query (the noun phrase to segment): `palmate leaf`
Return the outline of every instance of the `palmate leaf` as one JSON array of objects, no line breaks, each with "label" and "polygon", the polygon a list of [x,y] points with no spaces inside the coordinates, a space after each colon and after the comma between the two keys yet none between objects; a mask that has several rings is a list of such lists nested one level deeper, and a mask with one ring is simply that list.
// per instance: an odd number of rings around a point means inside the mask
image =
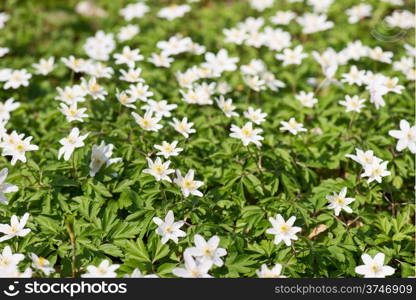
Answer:
[{"label": "palmate leaf", "polygon": [[249,255],[239,255],[236,253],[229,255],[225,263],[226,266],[229,271],[228,275],[230,276],[228,277],[239,277],[240,275],[249,273],[253,271],[254,267],[253,265],[256,264],[256,261],[252,260]]}]

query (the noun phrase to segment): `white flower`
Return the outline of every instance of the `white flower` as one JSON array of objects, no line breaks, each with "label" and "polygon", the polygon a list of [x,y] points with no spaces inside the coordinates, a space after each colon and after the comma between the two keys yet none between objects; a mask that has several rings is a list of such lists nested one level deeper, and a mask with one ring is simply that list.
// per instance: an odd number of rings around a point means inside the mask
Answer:
[{"label": "white flower", "polygon": [[307,3],[313,7],[313,11],[316,13],[325,13],[327,12],[329,8],[335,0],[307,0]]},{"label": "white flower", "polygon": [[168,169],[171,162],[169,160],[163,163],[162,162],[160,158],[158,156],[154,162],[149,158],[146,158],[148,163],[148,169],[144,169],[143,172],[151,175],[155,177],[156,181],[165,180],[169,182],[172,182],[171,178],[168,175],[175,172],[176,171],[172,169]]},{"label": "white flower", "polygon": [[150,10],[148,6],[145,3],[141,2],[136,2],[138,3],[129,4],[125,7],[120,10],[120,15],[122,15],[126,21],[130,21],[134,19],[135,18],[141,18]]},{"label": "white flower", "polygon": [[16,192],[18,191],[18,187],[17,186],[13,184],[7,183],[5,181],[8,175],[8,170],[7,168],[3,168],[0,172],[0,203],[2,203],[6,205],[8,204],[8,201],[4,194],[7,193]]},{"label": "white flower", "polygon": [[333,27],[334,25],[333,21],[328,21],[326,15],[324,14],[305,13],[303,16],[297,17],[297,21],[303,28],[302,32],[305,34],[310,34],[321,31],[324,31]]},{"label": "white flower", "polygon": [[283,50],[283,54],[276,54],[275,57],[276,59],[284,61],[283,62],[283,66],[288,66],[286,65],[294,64],[298,65],[301,64],[302,60],[308,56],[308,55],[303,52],[303,46],[301,45],[296,46],[293,50],[289,49],[285,49]]},{"label": "white flower", "polygon": [[223,95],[224,95],[232,91],[232,88],[229,83],[228,83],[224,81],[219,81],[221,82],[217,82],[216,89],[216,93]]},{"label": "white flower", "polygon": [[324,75],[328,79],[335,81],[334,76],[338,68],[338,66],[344,64],[343,60],[341,55],[337,53],[334,49],[329,47],[322,53],[320,53],[316,51],[312,51],[312,55],[314,58],[320,65]]},{"label": "white flower", "polygon": [[176,170],[176,172],[177,178],[174,179],[174,183],[175,183],[180,187],[184,197],[188,197],[190,194],[196,196],[201,197],[204,195],[197,189],[205,183],[201,181],[194,180],[194,170],[190,169],[187,174],[183,178],[180,170]]},{"label": "white flower", "polygon": [[414,154],[416,153],[416,125],[410,127],[410,125],[408,121],[404,119],[400,121],[400,130],[391,130],[389,131],[389,135],[397,139],[398,139],[397,145],[396,146],[396,150],[400,152],[407,148]]},{"label": "white flower", "polygon": [[395,10],[397,11],[393,11],[393,14],[390,16],[386,16],[385,20],[388,24],[389,25],[393,27],[398,27],[403,29],[407,29],[414,28],[416,24],[416,22],[414,19],[414,13],[406,10],[400,11]]},{"label": "white flower", "polygon": [[0,224],[0,232],[4,234],[6,234],[0,238],[0,242],[11,239],[12,238],[17,236],[22,237],[26,236],[31,230],[32,229],[26,229],[24,228],[26,224],[29,217],[29,213],[25,213],[21,219],[20,222],[15,214],[11,218],[10,225],[6,224]]},{"label": "white flower", "polygon": [[244,20],[244,21],[237,24],[237,26],[243,30],[248,31],[246,32],[253,31],[260,31],[260,28],[264,25],[264,21],[265,22],[263,17],[253,18],[255,17],[249,17]]},{"label": "white flower", "polygon": [[377,76],[374,80],[370,80],[369,84],[368,82],[367,88],[370,92],[370,102],[374,104],[377,110],[381,107],[385,106],[385,102],[383,98],[383,96],[389,92],[389,89],[386,87],[384,78]]},{"label": "white flower", "polygon": [[286,48],[290,47],[292,43],[292,39],[291,35],[287,32],[282,30],[283,29],[277,28],[265,27],[264,32],[264,40],[265,38],[264,45],[267,46],[270,50],[277,51],[281,51]]},{"label": "white flower", "polygon": [[267,70],[264,62],[260,59],[252,59],[247,65],[243,65],[240,67],[242,74],[247,75],[251,75],[253,76],[258,75]]},{"label": "white flower", "polygon": [[274,16],[270,18],[270,20],[273,24],[280,25],[288,25],[292,20],[296,18],[296,14],[292,11],[277,11],[275,15]]},{"label": "white flower", "polygon": [[352,111],[357,112],[361,112],[361,109],[366,106],[362,104],[367,100],[363,99],[360,99],[359,96],[356,95],[352,96],[346,95],[344,101],[339,101],[339,104],[345,106],[346,108],[346,112],[350,112]]},{"label": "white flower", "polygon": [[190,38],[186,38],[184,39],[189,39],[188,47],[188,52],[189,52],[196,55],[200,55],[206,52],[206,47],[197,43],[194,42],[190,40]]},{"label": "white flower", "polygon": [[141,68],[135,68],[137,69],[129,68],[128,71],[121,69],[120,72],[122,75],[118,78],[121,80],[132,83],[143,82],[144,80],[140,77],[142,70]]},{"label": "white flower", "polygon": [[55,67],[54,62],[54,57],[51,57],[47,59],[40,59],[39,63],[35,63],[31,65],[36,69],[35,73],[37,74],[46,75],[50,73],[54,68]]},{"label": "white flower", "polygon": [[10,98],[4,102],[0,102],[0,122],[4,121],[8,121],[10,118],[10,113],[20,107],[20,103],[18,102],[14,102],[14,98]]},{"label": "white flower", "polygon": [[257,92],[261,91],[266,89],[266,84],[265,80],[262,79],[257,75],[253,76],[244,76],[243,79],[245,83],[248,87]]},{"label": "white flower", "polygon": [[398,85],[399,80],[397,77],[391,78],[389,78],[387,77],[384,84],[388,90],[388,92],[393,92],[399,94],[401,94],[401,92],[404,88],[404,86],[400,85]]},{"label": "white flower", "polygon": [[4,28],[4,27],[6,23],[10,18],[9,14],[2,12],[0,12],[0,29]]},{"label": "white flower", "polygon": [[73,56],[68,57],[70,58],[61,58],[61,61],[69,68],[73,71],[77,73],[86,71],[85,70],[86,64],[86,60],[81,58],[76,58]]},{"label": "white flower", "polygon": [[0,255],[0,277],[2,277],[3,273],[8,271],[8,270],[17,268],[17,266],[23,259],[24,261],[24,255],[19,253],[12,254],[12,248],[11,250],[10,246],[5,246],[5,247]]},{"label": "white flower", "polygon": [[357,5],[350,8],[345,11],[348,16],[348,22],[351,24],[357,23],[360,19],[371,16],[372,6],[367,4],[361,3]]},{"label": "white flower", "polygon": [[156,275],[154,274],[151,274],[143,275],[139,269],[135,268],[131,274],[129,275],[124,275],[124,278],[160,278]]},{"label": "white flower", "polygon": [[126,92],[122,91],[123,92],[116,91],[116,97],[119,102],[124,106],[134,109],[137,107],[133,104],[137,101],[137,99],[128,95],[127,94]]},{"label": "white flower", "polygon": [[175,156],[179,155],[180,152],[183,151],[183,148],[177,148],[178,141],[174,141],[171,143],[169,143],[163,140],[162,145],[156,145],[153,147],[157,149],[161,152],[157,152],[156,155],[161,155],[165,157],[163,158],[168,158],[171,156]]},{"label": "white flower", "polygon": [[187,88],[192,88],[192,84],[197,80],[200,79],[200,69],[195,66],[189,69],[184,73],[179,72],[179,71],[175,73],[177,81],[180,86],[180,87]]},{"label": "white flower", "polygon": [[412,70],[408,70],[405,74],[407,79],[413,81],[415,81],[416,79],[416,69],[410,69]]},{"label": "white flower", "polygon": [[84,112],[88,109],[84,108],[77,108],[77,102],[74,102],[69,106],[63,103],[60,104],[60,106],[59,110],[65,115],[66,119],[68,122],[77,121],[83,122],[83,118],[85,118],[89,116]]},{"label": "white flower", "polygon": [[216,73],[221,73],[225,71],[235,71],[237,68],[237,63],[240,59],[237,57],[229,57],[228,55],[228,51],[224,49],[222,49],[216,54],[209,52],[205,53],[205,58],[206,62],[201,65],[202,67],[213,70],[215,74]]},{"label": "white flower", "polygon": [[11,89],[16,89],[20,87],[21,86],[28,86],[29,84],[29,79],[33,76],[24,69],[20,69],[22,70],[13,70],[9,75],[5,83],[3,88],[6,89],[13,88]]},{"label": "white flower", "polygon": [[134,68],[135,66],[135,62],[143,60],[144,58],[140,53],[140,49],[130,49],[130,47],[128,46],[124,46],[126,47],[123,47],[122,53],[117,53],[112,56],[116,59],[115,63],[118,64],[125,64],[130,68]]},{"label": "white flower", "polygon": [[96,61],[89,61],[85,68],[85,72],[89,75],[96,78],[111,78],[114,73],[114,72],[113,68],[106,66],[104,63]]},{"label": "white flower", "polygon": [[103,140],[100,145],[98,145],[94,144],[92,148],[91,158],[90,165],[89,164],[90,171],[89,173],[91,177],[94,177],[95,175],[102,167],[104,165],[107,167],[112,164],[115,163],[122,161],[122,159],[120,158],[111,158],[113,151],[114,145],[112,144],[107,144],[107,146]]},{"label": "white flower", "polygon": [[117,35],[118,40],[122,42],[126,41],[131,39],[140,32],[140,30],[139,26],[131,24],[121,27],[119,32]]},{"label": "white flower", "polygon": [[180,122],[177,118],[173,118],[173,122],[170,122],[169,124],[174,127],[175,130],[180,133],[186,138],[190,137],[189,136],[189,134],[194,133],[197,131],[191,127],[195,124],[193,123],[188,121],[187,117],[184,117]]},{"label": "white flower", "polygon": [[54,268],[50,266],[50,262],[46,259],[43,257],[38,257],[36,254],[32,253],[31,252],[30,256],[32,260],[32,266],[33,268],[41,270],[47,276],[48,276],[56,270]]},{"label": "white flower", "polygon": [[167,6],[160,9],[157,15],[158,17],[167,19],[168,20],[172,20],[179,17],[183,17],[185,14],[191,10],[191,6],[184,4],[185,5],[180,5],[172,4],[174,5]]},{"label": "white flower", "polygon": [[393,69],[397,71],[401,71],[401,72],[405,73],[411,70],[414,66],[414,59],[415,58],[402,56],[400,60],[393,63]]},{"label": "white flower", "polygon": [[234,111],[236,107],[233,105],[232,100],[233,99],[228,98],[227,100],[221,95],[220,97],[216,99],[217,104],[219,108],[223,111],[226,116],[227,117],[229,118],[234,116],[238,117],[240,115]]},{"label": "white flower", "polygon": [[58,94],[59,94],[55,99],[59,100],[67,104],[67,105],[71,105],[74,103],[79,102],[83,102],[85,101],[85,97],[88,91],[79,85],[76,85],[71,87],[68,86],[63,89],[59,87],[57,87]]},{"label": "white flower", "polygon": [[154,113],[158,116],[161,117],[170,117],[171,115],[171,111],[177,108],[177,104],[170,104],[165,100],[156,101],[152,100],[148,100],[146,105],[142,106],[141,108]]},{"label": "white flower", "polygon": [[282,265],[278,263],[271,269],[269,269],[266,264],[262,264],[261,267],[261,269],[256,271],[257,276],[260,278],[285,278],[285,276],[281,275],[282,267]]},{"label": "white flower", "polygon": [[296,121],[295,118],[290,118],[288,122],[284,121],[282,121],[279,123],[283,126],[279,129],[283,131],[288,131],[293,134],[296,135],[300,132],[305,132],[308,130],[304,128],[303,129],[303,124]]},{"label": "white flower", "polygon": [[384,265],[385,255],[382,253],[377,253],[373,258],[367,254],[363,254],[361,257],[364,263],[364,265],[357,266],[355,269],[355,272],[361,275],[364,275],[365,278],[384,278],[385,276],[394,275],[395,269],[389,266]]},{"label": "white flower", "polygon": [[12,69],[6,68],[2,68],[4,69],[0,69],[0,82],[2,82],[7,81],[10,76],[10,75],[12,71]]},{"label": "white flower", "polygon": [[185,252],[184,255],[185,264],[184,265],[185,268],[174,268],[172,271],[173,274],[179,277],[186,278],[211,278],[212,276],[208,274],[208,272],[212,265],[209,261],[204,261],[200,263],[196,262],[193,257]]},{"label": "white flower", "polygon": [[154,131],[156,132],[164,126],[161,125],[157,123],[161,120],[161,117],[157,115],[156,114],[153,118],[153,113],[149,111],[147,111],[144,115],[143,117],[134,112],[132,112],[132,116],[133,116],[136,122],[143,130],[150,131]]},{"label": "white flower", "polygon": [[268,8],[272,7],[275,1],[276,0],[249,0],[250,6],[254,9],[258,11],[262,11]]},{"label": "white flower", "polygon": [[388,51],[386,52],[385,53],[381,47],[377,47],[373,49],[369,49],[369,53],[368,54],[371,59],[382,62],[386,63],[391,64],[392,62],[391,58],[393,57],[393,52]]},{"label": "white flower", "polygon": [[267,86],[267,87],[273,91],[278,91],[278,89],[286,86],[284,82],[281,81],[276,79],[274,74],[268,71],[266,71],[260,74],[262,80],[264,81]]},{"label": "white flower", "polygon": [[350,67],[349,73],[346,73],[342,74],[343,79],[340,81],[348,83],[350,85],[355,84],[359,86],[360,86],[363,84],[365,76],[365,71],[359,70],[358,69],[355,65],[354,65]]},{"label": "white flower", "polygon": [[241,140],[244,146],[248,146],[250,142],[251,142],[258,146],[258,147],[262,146],[260,141],[264,139],[261,135],[258,135],[264,131],[261,129],[253,129],[252,124],[251,122],[247,122],[241,129],[237,126],[232,124],[231,127],[231,132],[230,137],[233,137]]},{"label": "white flower", "polygon": [[88,266],[87,267],[87,273],[81,275],[81,277],[86,278],[114,278],[118,275],[114,272],[121,266],[117,264],[115,264],[111,265],[109,261],[107,260],[103,260],[99,265],[98,267],[92,265]]},{"label": "white flower", "polygon": [[365,152],[357,148],[356,149],[356,155],[348,154],[347,153],[346,157],[350,158],[355,161],[364,166],[368,164],[372,164],[376,157],[374,156],[374,152],[371,150],[365,151]]},{"label": "white flower", "polygon": [[131,97],[142,100],[142,101],[146,102],[148,99],[148,97],[152,97],[154,94],[153,92],[149,91],[149,86],[144,84],[141,82],[140,82],[135,85],[131,85],[129,86],[129,90],[127,90],[127,93],[131,95]]},{"label": "white flower", "polygon": [[89,134],[89,133],[80,136],[79,133],[79,129],[76,127],[71,130],[70,134],[66,137],[61,139],[59,142],[62,146],[59,150],[58,155],[58,159],[59,159],[63,156],[65,161],[68,161],[72,154],[75,149],[78,148],[82,147],[85,145],[83,141],[86,139]]},{"label": "white flower", "polygon": [[108,16],[107,12],[103,9],[95,4],[95,2],[87,0],[83,0],[85,1],[78,2],[78,3],[75,7],[75,11],[82,16],[99,18],[103,18]]},{"label": "white flower", "polygon": [[169,68],[170,67],[172,62],[173,62],[173,58],[169,57],[169,56],[162,52],[161,54],[153,53],[151,54],[151,58],[148,59],[148,61],[152,63],[156,66],[159,67]]},{"label": "white flower", "polygon": [[102,31],[98,31],[94,36],[87,39],[84,45],[84,49],[87,55],[94,60],[105,61],[109,60],[110,54],[115,48],[116,44],[112,34],[107,34]]},{"label": "white flower", "polygon": [[231,28],[229,29],[224,29],[223,32],[225,36],[225,38],[224,42],[229,43],[233,43],[239,45],[240,45],[244,42],[247,37],[247,31],[244,30],[239,28]]},{"label": "white flower", "polygon": [[217,236],[212,236],[207,242],[201,235],[197,234],[194,237],[195,247],[187,248],[186,251],[188,253],[192,256],[196,258],[198,262],[202,262],[206,261],[219,267],[223,266],[223,261],[221,257],[226,255],[227,251],[223,248],[218,248],[220,240]]},{"label": "white flower", "polygon": [[318,101],[319,100],[314,97],[314,93],[312,92],[310,92],[306,93],[305,91],[301,91],[300,93],[295,96],[297,100],[299,100],[304,107],[308,107],[310,108],[314,106]]},{"label": "white flower", "polygon": [[82,80],[82,85],[88,93],[88,94],[92,96],[93,99],[105,100],[105,96],[108,94],[106,90],[100,85],[97,82],[96,78],[94,77],[87,82],[83,77]]},{"label": "white flower", "polygon": [[171,240],[177,244],[178,242],[178,238],[181,237],[185,237],[186,233],[183,231],[178,228],[180,228],[184,225],[184,221],[180,221],[176,222],[174,220],[174,215],[172,211],[170,210],[165,217],[165,219],[163,222],[160,218],[156,217],[152,218],[153,222],[159,227],[156,229],[156,233],[162,237],[161,241],[163,245],[164,244],[170,240]]},{"label": "white flower", "polygon": [[17,267],[16,265],[15,267],[4,269],[3,272],[0,272],[0,278],[31,278],[32,276],[32,270],[30,267],[26,268],[24,272],[22,274]]},{"label": "white flower", "polygon": [[352,210],[348,205],[354,201],[355,201],[355,198],[349,198],[345,197],[347,192],[347,188],[343,187],[338,195],[334,191],[334,195],[330,195],[326,196],[326,198],[330,203],[328,207],[328,208],[333,209],[334,209],[335,213],[337,217],[342,209],[349,213],[352,213]]},{"label": "white flower", "polygon": [[187,51],[188,47],[189,41],[183,38],[182,37],[182,36],[178,34],[174,36],[173,36],[167,41],[160,41],[157,43],[157,47],[163,51],[161,52],[168,56],[172,55],[176,55]]},{"label": "white flower", "polygon": [[207,85],[208,84],[196,85],[196,83],[193,87],[188,89],[188,91],[184,92],[183,90],[179,90],[183,97],[182,100],[185,102],[193,104],[205,105],[209,105],[213,103],[211,99],[211,96],[213,92],[214,86],[213,84]]},{"label": "white flower", "polygon": [[375,180],[379,183],[381,183],[382,179],[382,177],[388,176],[391,174],[390,171],[387,171],[387,166],[388,162],[386,161],[382,161],[382,160],[378,158],[374,158],[373,162],[369,164],[364,165],[364,173],[360,175],[362,176],[360,177],[369,177],[367,182],[370,183]]},{"label": "white flower", "polygon": [[270,234],[275,235],[274,242],[277,246],[282,240],[287,246],[291,246],[291,240],[298,240],[296,233],[300,232],[302,228],[293,225],[297,217],[294,216],[290,217],[286,222],[280,214],[277,214],[275,218],[270,217],[269,220],[273,227],[268,229],[267,228],[266,233]]},{"label": "white flower", "polygon": [[27,151],[35,151],[39,149],[39,147],[30,143],[33,137],[31,136],[24,138],[24,134],[18,134],[15,130],[9,135],[3,139],[3,141],[0,145],[3,149],[2,156],[12,156],[11,165],[15,165],[18,160],[19,160],[25,163],[27,160],[25,156]]},{"label": "white flower", "polygon": [[257,31],[253,30],[249,30],[245,41],[245,45],[250,46],[255,48],[259,48],[266,44],[266,40],[267,36],[262,32]]},{"label": "white flower", "polygon": [[258,125],[265,121],[265,117],[267,116],[267,113],[263,113],[260,109],[255,110],[250,106],[247,111],[248,112],[244,112],[244,116],[250,120],[254,123]]}]

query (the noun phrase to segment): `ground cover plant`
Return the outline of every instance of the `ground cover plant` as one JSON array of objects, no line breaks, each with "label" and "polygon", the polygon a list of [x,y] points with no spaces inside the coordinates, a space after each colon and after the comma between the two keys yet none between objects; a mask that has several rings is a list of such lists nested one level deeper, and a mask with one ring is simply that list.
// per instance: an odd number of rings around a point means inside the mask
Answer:
[{"label": "ground cover plant", "polygon": [[356,277],[415,277],[415,242],[414,211],[416,132],[414,116],[415,71],[414,62],[414,2],[402,0],[359,0],[142,1],[22,1],[4,0],[0,7],[0,277]]}]

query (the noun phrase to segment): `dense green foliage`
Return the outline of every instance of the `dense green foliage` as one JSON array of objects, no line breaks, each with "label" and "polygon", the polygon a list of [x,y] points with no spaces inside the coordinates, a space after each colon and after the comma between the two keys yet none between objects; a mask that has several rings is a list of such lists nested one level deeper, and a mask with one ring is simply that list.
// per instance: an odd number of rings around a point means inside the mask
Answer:
[{"label": "dense green foliage", "polygon": [[[106,18],[87,18],[73,12],[76,1],[1,1],[0,10],[12,16],[0,34],[0,45],[10,47],[10,53],[0,60],[0,68],[28,69],[41,58],[56,56],[57,68],[47,76],[33,75],[28,87],[0,91],[1,102],[11,97],[21,103],[5,127],[29,135],[40,150],[26,153],[29,162],[10,165],[8,157],[0,157],[0,165],[9,169],[7,181],[18,186],[20,191],[8,195],[9,205],[0,205],[0,223],[8,224],[12,215],[22,216],[26,212],[31,214],[27,225],[32,232],[23,238],[4,241],[0,246],[10,245],[14,252],[27,254],[33,252],[47,258],[57,270],[52,276],[63,277],[82,274],[88,265],[98,265],[104,258],[121,265],[117,272],[121,277],[135,268],[164,277],[172,277],[171,270],[183,263],[183,250],[193,244],[193,237],[197,232],[207,238],[216,235],[221,238],[220,246],[228,250],[224,266],[213,268],[209,273],[216,277],[254,277],[261,264],[281,263],[287,277],[357,277],[354,268],[361,263],[361,254],[385,252],[388,264],[396,269],[395,277],[414,276],[415,261],[414,192],[415,160],[410,150],[395,151],[396,140],[387,133],[396,128],[403,118],[414,124],[414,101],[415,83],[385,64],[364,58],[357,62],[359,68],[398,78],[405,88],[401,94],[385,95],[386,106],[377,109],[368,102],[360,114],[348,113],[337,103],[347,94],[369,99],[369,92],[360,87],[331,85],[318,89],[308,83],[308,78],[324,79],[319,65],[310,54],[300,65],[285,67],[274,58],[275,51],[225,43],[222,32],[248,17],[261,15],[243,1],[201,1],[184,17],[169,21],[158,18],[154,14],[169,1],[148,1],[152,9],[145,17],[129,22],[140,26],[140,33],[128,42],[118,44],[114,52],[120,52],[124,44],[139,49],[146,58],[155,51],[156,43],[178,33],[188,36],[212,52],[225,47],[231,56],[240,58],[239,64],[247,64],[253,58],[262,58],[267,66],[287,86],[277,91],[254,92],[244,85],[240,72],[226,72],[220,77],[234,88],[226,97],[232,98],[240,113],[253,106],[267,112],[266,122],[261,124],[263,139],[261,149],[251,144],[247,147],[229,136],[231,124],[244,125],[243,118],[228,119],[216,105],[199,106],[183,103],[174,73],[204,62],[204,57],[188,54],[177,55],[170,69],[158,68],[145,61],[137,63],[143,70],[142,75],[157,100],[164,99],[179,106],[172,115],[179,119],[186,117],[195,124],[196,133],[185,139],[163,120],[164,128],[156,132],[143,131],[132,118],[130,109],[122,106],[115,97],[116,89],[125,90],[129,84],[118,79],[118,67],[113,61],[105,62],[116,70],[112,79],[99,79],[108,93],[104,101],[86,100],[89,117],[82,123],[68,123],[58,108],[56,88],[79,83],[81,75],[73,73],[58,60],[67,56],[84,57],[83,43],[98,30],[115,33],[128,23],[117,13],[128,1],[95,1],[109,13]],[[385,51],[394,51],[394,61],[405,55],[403,43],[413,43],[414,30],[409,30],[399,41],[385,42],[375,39],[371,32],[392,9],[388,4],[373,0],[373,16],[356,24],[348,24],[344,10],[358,2],[347,0],[333,3],[327,17],[337,25],[330,30],[305,36],[296,22],[284,28],[292,35],[292,47],[302,43],[305,52],[322,51],[329,46],[340,52],[350,41],[360,40],[369,47],[381,46]],[[190,168],[195,170],[197,179],[205,183],[200,189],[204,196],[184,198],[178,186],[164,181],[158,182],[150,175],[142,172],[147,166],[146,157],[155,154],[153,145],[176,139],[184,150],[179,156],[170,158],[172,167],[186,173]],[[372,182],[360,177],[362,167],[344,156],[355,152],[355,148],[374,151],[375,155],[386,161],[391,175],[383,178],[382,183]],[[290,248],[283,243],[275,246],[272,236],[264,233],[270,226],[269,218],[279,213],[286,218],[297,216],[295,225],[303,228]],[[161,244],[152,217],[164,218],[168,210],[174,210],[176,220],[182,219],[187,236],[174,243]],[[89,175],[91,148],[103,140],[114,145],[114,157],[122,157],[123,161],[101,169],[93,179]],[[90,133],[83,148],[76,149],[70,161],[58,160],[59,139],[67,136],[73,126]],[[357,199],[350,206],[354,212],[335,217],[325,197],[346,186],[348,195]],[[280,122],[292,117],[304,124],[309,131],[296,136],[279,130]],[[303,4],[277,1],[274,8],[261,13],[267,22],[276,10],[290,9],[300,14],[308,8]],[[301,90],[313,91],[320,102],[313,108],[304,107],[293,97]],[[339,67],[338,75],[349,71],[349,64]],[[311,129],[318,127],[324,132],[319,135]]]}]

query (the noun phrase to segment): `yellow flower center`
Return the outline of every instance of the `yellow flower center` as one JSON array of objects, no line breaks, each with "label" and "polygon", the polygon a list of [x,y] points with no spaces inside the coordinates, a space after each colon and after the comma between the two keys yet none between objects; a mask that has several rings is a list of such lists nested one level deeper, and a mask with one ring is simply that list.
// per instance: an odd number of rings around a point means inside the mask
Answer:
[{"label": "yellow flower center", "polygon": [[73,117],[77,114],[77,110],[73,109],[69,109],[68,114]]},{"label": "yellow flower center", "polygon": [[395,83],[391,80],[388,80],[386,84],[387,87],[390,88],[394,88],[395,87]]},{"label": "yellow flower center", "polygon": [[149,127],[151,123],[150,122],[148,119],[143,119],[142,123],[144,127]]},{"label": "yellow flower center", "polygon": [[345,199],[338,196],[337,196],[335,200],[336,203],[340,205],[343,205],[345,203]]},{"label": "yellow flower center", "polygon": [[25,148],[23,144],[21,143],[20,143],[16,145],[16,150],[20,152],[23,152]]},{"label": "yellow flower center", "polygon": [[18,228],[14,225],[12,226],[11,226],[10,230],[12,233],[16,233],[18,230]]},{"label": "yellow flower center", "polygon": [[100,91],[100,86],[96,83],[94,83],[90,85],[90,91],[94,93],[96,93]]},{"label": "yellow flower center", "polygon": [[290,123],[288,123],[291,128],[296,129],[297,125],[298,125],[296,121],[292,120],[290,121],[288,122]]},{"label": "yellow flower center", "polygon": [[11,77],[12,80],[15,81],[20,81],[22,80],[22,76],[18,73],[13,73]]},{"label": "yellow flower center", "polygon": [[41,257],[39,257],[38,262],[39,265],[41,266],[45,266],[47,262],[47,260],[45,258]]},{"label": "yellow flower center", "polygon": [[380,270],[380,266],[376,265],[374,265],[370,268],[375,272],[378,272]]},{"label": "yellow flower center", "polygon": [[284,224],[280,226],[280,230],[284,233],[288,233],[289,227],[285,224]]},{"label": "yellow flower center", "polygon": [[0,257],[0,266],[6,266],[10,264],[11,263],[10,260],[4,257]]},{"label": "yellow flower center", "polygon": [[252,131],[250,129],[244,128],[246,129],[242,129],[242,135],[247,137],[251,135]]},{"label": "yellow flower center", "polygon": [[185,179],[183,182],[184,187],[185,187],[189,189],[194,187],[195,185],[196,184],[192,181]]}]

